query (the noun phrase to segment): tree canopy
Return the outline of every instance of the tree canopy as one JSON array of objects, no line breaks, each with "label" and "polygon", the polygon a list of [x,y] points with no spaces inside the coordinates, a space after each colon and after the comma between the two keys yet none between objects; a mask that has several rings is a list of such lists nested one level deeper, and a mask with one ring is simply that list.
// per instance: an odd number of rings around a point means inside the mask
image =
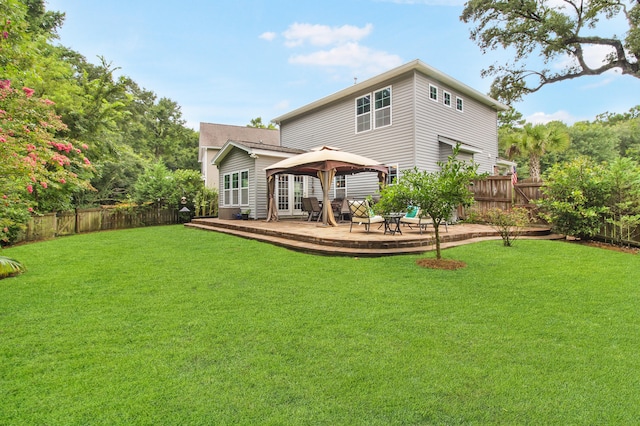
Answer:
[{"label": "tree canopy", "polygon": [[251,119],[249,125],[248,123],[247,127],[257,128],[268,129],[276,129],[276,126],[272,123],[267,124],[269,125],[265,125],[262,121],[262,117],[256,117],[258,118]]},{"label": "tree canopy", "polygon": [[79,53],[55,43],[57,32],[64,20],[64,13],[47,11],[45,0],[1,0],[0,5],[0,138],[0,198],[0,240],[9,241],[32,214],[127,201],[133,197],[137,181],[160,162],[172,173],[186,168],[199,176],[199,165],[197,159],[198,133],[186,126],[178,103],[139,86],[130,78],[120,74],[121,70],[101,56],[95,65]]},{"label": "tree canopy", "polygon": [[533,125],[530,123],[525,124],[523,128],[514,130],[507,136],[505,153],[507,157],[511,159],[518,155],[528,156],[530,177],[534,180],[540,180],[541,174],[540,160],[543,155],[549,152],[562,151],[568,148],[570,140],[565,127],[562,123],[554,122],[547,124],[539,124]]},{"label": "tree canopy", "polygon": [[[495,76],[490,94],[507,103],[520,100],[522,96],[536,91],[548,84],[587,75],[598,75],[615,68],[624,74],[640,78],[638,59],[640,55],[640,3],[632,0],[571,0],[553,1],[525,0],[468,0],[460,18],[466,23],[472,23],[476,25],[471,31],[471,37],[484,52],[497,49],[513,49],[515,56],[512,62],[501,65],[494,65],[483,71],[483,76]],[[608,47],[597,66],[586,62],[587,50],[592,47]],[[613,19],[620,23],[619,34],[604,34],[601,23]],[[559,72],[545,65],[553,61],[567,63]]]},{"label": "tree canopy", "polygon": [[419,207],[423,215],[431,219],[434,227],[437,259],[441,259],[439,226],[442,221],[449,220],[458,206],[470,206],[474,201],[473,193],[470,189],[471,182],[478,177],[476,163],[468,163],[457,158],[459,151],[459,144],[454,149],[446,162],[439,162],[440,170],[435,172],[429,172],[415,168],[403,171],[401,178],[391,184],[380,189],[380,200],[375,209],[381,212],[406,211],[408,206]]}]

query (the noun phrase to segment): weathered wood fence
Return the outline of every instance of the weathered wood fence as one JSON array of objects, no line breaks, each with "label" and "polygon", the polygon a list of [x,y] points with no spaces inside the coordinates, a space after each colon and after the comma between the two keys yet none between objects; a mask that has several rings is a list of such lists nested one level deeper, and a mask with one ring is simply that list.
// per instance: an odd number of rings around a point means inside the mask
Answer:
[{"label": "weathered wood fence", "polygon": [[44,214],[32,217],[28,224],[26,229],[18,238],[18,242],[27,241],[35,241],[67,235],[105,230],[110,230],[179,223],[179,212],[175,209],[166,209],[132,208],[128,209],[116,208],[92,208],[79,210]]},{"label": "weathered wood fence", "polygon": [[[485,179],[475,181],[471,188],[474,193],[475,205],[471,208],[481,214],[492,208],[499,208],[505,210],[515,207],[524,207],[535,215],[536,207],[534,201],[542,197],[541,188],[543,182],[520,181],[514,186],[510,176],[491,176]],[[462,218],[467,217],[467,212],[461,207],[458,212],[458,216]]]},{"label": "weathered wood fence", "polygon": [[606,242],[624,246],[629,246],[640,247],[640,226],[628,227],[617,226],[611,223],[603,223],[600,232],[597,238]]},{"label": "weathered wood fence", "polygon": [[[471,209],[481,214],[492,208],[498,208],[506,210],[515,207],[524,207],[529,211],[532,218],[537,218],[537,207],[534,202],[543,197],[542,190],[543,182],[524,180],[513,185],[510,176],[491,176],[486,179],[475,181],[472,187],[474,194],[475,203]],[[597,239],[624,245],[640,246],[640,227],[633,227],[623,228],[604,221]],[[458,217],[467,218],[467,212],[461,206],[458,210]]]}]

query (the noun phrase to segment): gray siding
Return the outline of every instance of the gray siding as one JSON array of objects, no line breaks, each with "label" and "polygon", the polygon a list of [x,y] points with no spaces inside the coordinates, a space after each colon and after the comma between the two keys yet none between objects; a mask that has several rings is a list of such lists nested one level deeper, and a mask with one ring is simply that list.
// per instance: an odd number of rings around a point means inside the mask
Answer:
[{"label": "gray siding", "polygon": [[[248,170],[249,174],[249,204],[240,206],[241,210],[251,209],[250,219],[265,219],[268,213],[267,198],[267,184],[265,168],[282,160],[282,157],[273,157],[265,155],[261,155],[256,159],[251,158],[247,152],[241,149],[234,148],[225,158],[221,165],[219,181],[220,189],[219,206],[224,208],[223,202],[224,174]],[[315,183],[312,188],[310,184],[309,191],[316,189],[316,196],[323,197],[319,180],[313,179]]]},{"label": "gray siding", "polygon": [[256,199],[256,175],[254,161],[248,154],[246,151],[235,148],[225,157],[225,161],[221,165],[219,177],[219,205],[221,208],[225,207],[223,203],[224,191],[224,175],[230,173],[248,170],[249,174],[249,201],[248,205],[238,206],[243,210],[251,209],[251,217],[254,217],[255,213]]},{"label": "gray siding", "polygon": [[251,182],[252,186],[254,187],[256,192],[255,203],[252,209],[252,218],[261,219],[266,218],[268,209],[267,202],[267,184],[265,168],[282,159],[275,159],[271,157],[260,156],[259,158],[255,160],[254,167],[254,174],[255,178]]},{"label": "gray siding", "polygon": [[[451,152],[450,146],[440,143],[437,136],[456,140],[482,151],[481,153],[462,153],[459,158],[467,160],[473,158],[479,165],[479,172],[491,172],[498,154],[497,139],[497,112],[490,107],[416,71],[411,71],[384,83],[364,88],[359,92],[282,122],[280,131],[282,146],[310,149],[324,145],[337,147],[346,151],[366,156],[385,164],[398,164],[399,172],[416,167],[423,170],[437,171],[437,161],[444,161]],[[392,126],[357,133],[355,127],[355,102],[358,97],[390,86],[392,90]],[[377,193],[377,176],[371,172],[347,176],[347,194],[349,198],[361,198]],[[438,88],[438,102],[431,100],[429,96],[429,83]],[[452,107],[444,105],[443,98],[444,90],[451,94]],[[463,112],[456,110],[456,100],[459,96],[463,101]],[[311,195],[322,195],[318,185],[317,191]]]},{"label": "gray siding", "polygon": [[[498,156],[497,137],[497,112],[473,99],[466,97],[437,81],[428,78],[420,73],[416,73],[416,132],[417,166],[422,169],[431,170],[437,169],[436,161],[446,159],[446,154],[442,159],[438,139],[438,135],[453,139],[482,150],[482,153],[473,154],[473,160],[479,164],[479,172],[491,172]],[[429,99],[429,84],[435,85],[438,89],[438,102]],[[443,104],[443,94],[444,90],[452,94],[452,107]],[[456,110],[456,97],[463,98],[463,112]],[[470,157],[466,154],[465,159]]]},{"label": "gray siding", "polygon": [[[368,88],[347,99],[336,102],[314,112],[282,123],[281,128],[281,142],[282,146],[310,149],[324,145],[337,147],[345,151],[369,157],[384,164],[398,164],[401,170],[413,167],[414,161],[413,128],[413,80],[409,74],[386,84]],[[391,86],[392,92],[392,125],[360,133],[355,132],[355,102],[358,97]],[[377,187],[377,175],[373,173],[363,173],[347,176],[347,193],[349,198],[361,198],[374,193]],[[308,195],[321,196],[322,192],[319,184],[314,186],[315,191]]]}]

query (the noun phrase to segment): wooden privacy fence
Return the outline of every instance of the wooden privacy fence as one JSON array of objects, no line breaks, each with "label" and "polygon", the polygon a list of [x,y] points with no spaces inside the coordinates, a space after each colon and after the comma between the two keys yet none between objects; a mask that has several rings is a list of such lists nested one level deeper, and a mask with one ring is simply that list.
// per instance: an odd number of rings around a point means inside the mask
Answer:
[{"label": "wooden privacy fence", "polygon": [[[506,210],[516,207],[522,207],[534,213],[536,208],[534,201],[542,197],[541,188],[543,182],[521,181],[514,186],[510,176],[491,176],[484,179],[475,181],[471,188],[474,194],[475,204],[470,208],[482,214],[492,208],[498,208]],[[458,211],[458,216],[462,218],[467,218],[466,210],[461,206]]]},{"label": "wooden privacy fence", "polygon": [[105,230],[111,230],[158,225],[175,224],[179,222],[179,212],[175,209],[161,209],[139,208],[118,209],[114,208],[93,208],[73,211],[62,212],[33,216],[27,225],[26,229],[18,238],[17,242],[28,241],[36,241],[60,236]]},{"label": "wooden privacy fence", "polygon": [[[482,214],[492,208],[498,208],[506,210],[516,207],[525,207],[535,221],[537,217],[537,208],[534,202],[543,197],[541,189],[543,182],[526,180],[520,181],[514,186],[510,176],[491,176],[486,179],[475,181],[471,188],[474,193],[475,204],[469,209]],[[616,244],[640,246],[640,226],[622,227],[604,221],[599,233],[595,238]],[[459,207],[457,216],[463,219],[467,217],[467,212],[463,207]]]}]

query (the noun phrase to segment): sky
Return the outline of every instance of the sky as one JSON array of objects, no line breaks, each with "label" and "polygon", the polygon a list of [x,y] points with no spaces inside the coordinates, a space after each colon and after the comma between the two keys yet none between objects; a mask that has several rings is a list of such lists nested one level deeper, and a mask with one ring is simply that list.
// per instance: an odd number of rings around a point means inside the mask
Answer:
[{"label": "sky", "polygon": [[[349,86],[413,60],[418,59],[483,93],[490,91],[491,77],[481,78],[481,69],[510,60],[509,53],[504,50],[483,52],[469,37],[471,26],[459,20],[465,2],[458,0],[251,0],[185,0],[181,2],[150,0],[47,0],[47,9],[64,12],[66,17],[57,42],[82,54],[90,62],[98,64],[101,56],[118,69],[116,75],[127,75],[143,88],[179,103],[186,125],[196,130],[202,122],[245,126],[253,118],[262,117],[263,123]],[[513,106],[529,121],[534,123],[561,120],[568,124],[593,118],[604,112],[623,113],[640,103],[640,79],[609,71],[606,75],[579,78],[546,86]],[[615,32],[616,24],[606,23],[611,31]],[[561,60],[548,66],[562,66]]]}]

